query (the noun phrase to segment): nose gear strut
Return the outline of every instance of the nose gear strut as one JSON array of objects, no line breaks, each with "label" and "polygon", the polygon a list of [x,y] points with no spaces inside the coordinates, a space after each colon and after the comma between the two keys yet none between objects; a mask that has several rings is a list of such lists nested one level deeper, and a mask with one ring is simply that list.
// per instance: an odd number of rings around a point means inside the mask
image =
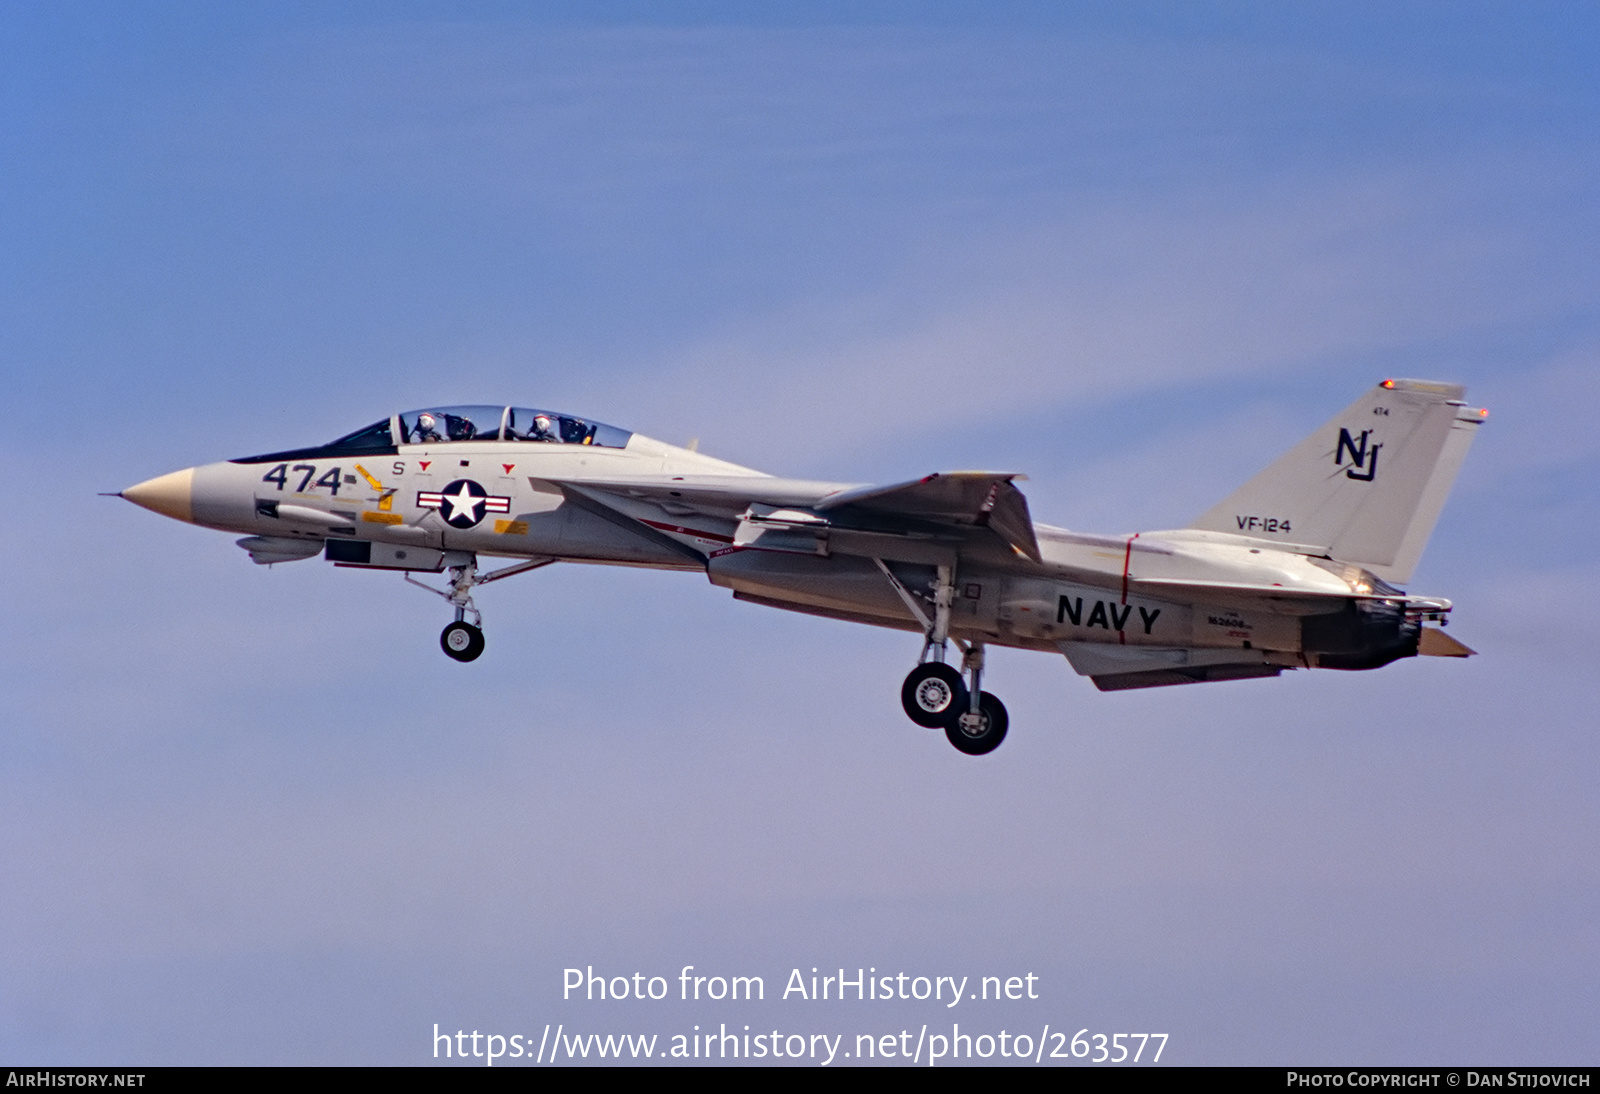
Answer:
[{"label": "nose gear strut", "polygon": [[[409,572],[404,574],[405,581],[447,600],[454,608],[454,622],[446,626],[440,637],[441,646],[446,654],[456,660],[464,662],[475,660],[484,650],[485,642],[481,628],[482,618],[473,601],[472,590],[477,586],[548,565],[557,560],[549,557],[532,559],[485,574],[479,574],[476,555],[472,552],[450,551],[445,556],[452,577],[449,590],[441,590],[412,577]],[[468,614],[472,616],[471,624],[465,621]]]}]

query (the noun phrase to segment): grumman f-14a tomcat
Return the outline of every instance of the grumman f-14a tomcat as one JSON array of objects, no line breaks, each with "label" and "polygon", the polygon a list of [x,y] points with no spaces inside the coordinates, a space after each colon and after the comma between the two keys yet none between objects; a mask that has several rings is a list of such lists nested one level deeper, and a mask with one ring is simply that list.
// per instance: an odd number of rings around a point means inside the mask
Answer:
[{"label": "grumman f-14a tomcat", "polygon": [[[341,567],[395,570],[447,600],[455,615],[440,637],[445,654],[467,663],[485,648],[475,587],[559,561],[699,571],[743,601],[920,634],[921,656],[902,686],[903,707],[914,723],[942,730],[957,749],[974,756],[994,750],[1008,731],[1005,706],[982,687],[987,645],[1063,653],[1074,670],[1105,691],[1277,675],[1291,668],[1373,669],[1416,654],[1467,656],[1472,651],[1424,622],[1444,622],[1450,601],[1404,592],[1485,411],[1465,406],[1457,384],[1387,379],[1186,528],[1112,536],[1083,534],[1033,522],[1015,473],[956,471],[889,485],[860,485],[778,478],[570,414],[512,406],[455,406],[396,414],[327,444],[207,464],[161,476],[121,491],[122,498],[179,520],[246,535],[237,542],[260,565],[322,556]],[[412,576],[449,569],[443,591]],[[486,557],[515,560],[497,569],[479,570]]]}]

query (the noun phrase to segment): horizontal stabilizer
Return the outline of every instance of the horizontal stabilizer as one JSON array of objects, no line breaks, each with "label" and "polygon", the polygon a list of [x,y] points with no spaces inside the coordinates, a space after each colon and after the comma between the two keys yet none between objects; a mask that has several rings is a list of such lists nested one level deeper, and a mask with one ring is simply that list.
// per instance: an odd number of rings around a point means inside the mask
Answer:
[{"label": "horizontal stabilizer", "polygon": [[1268,663],[1263,650],[1130,646],[1108,643],[1065,641],[1057,644],[1077,672],[1089,677],[1100,691],[1114,691],[1212,681],[1277,676],[1282,670],[1281,666]]},{"label": "horizontal stabilizer", "polygon": [[1135,646],[1104,642],[1062,641],[1058,646],[1078,674],[1092,677],[1109,674],[1120,674],[1230,664],[1260,665],[1265,663],[1265,654],[1261,650]]},{"label": "horizontal stabilizer", "polygon": [[1426,627],[1421,629],[1419,637],[1418,654],[1424,656],[1457,657],[1471,657],[1477,653],[1439,629]]},{"label": "horizontal stabilizer", "polygon": [[1283,670],[1279,666],[1223,664],[1190,668],[1095,676],[1091,678],[1098,690],[1115,691],[1216,681],[1271,677],[1279,675]]}]

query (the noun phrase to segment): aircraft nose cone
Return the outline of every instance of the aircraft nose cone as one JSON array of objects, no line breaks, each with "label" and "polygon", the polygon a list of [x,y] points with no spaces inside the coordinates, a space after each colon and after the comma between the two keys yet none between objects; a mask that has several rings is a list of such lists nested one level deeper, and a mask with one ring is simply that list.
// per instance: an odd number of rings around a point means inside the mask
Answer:
[{"label": "aircraft nose cone", "polygon": [[193,482],[195,470],[191,468],[150,479],[121,491],[121,496],[142,507],[185,522],[193,522]]}]

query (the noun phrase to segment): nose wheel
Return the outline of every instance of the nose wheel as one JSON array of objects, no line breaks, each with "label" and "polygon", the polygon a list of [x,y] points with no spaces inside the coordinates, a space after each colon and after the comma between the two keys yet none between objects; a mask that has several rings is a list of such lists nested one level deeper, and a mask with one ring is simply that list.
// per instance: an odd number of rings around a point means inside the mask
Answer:
[{"label": "nose wheel", "polygon": [[464,621],[457,621],[448,625],[441,634],[440,641],[443,651],[453,659],[463,662],[469,662],[479,657],[485,648],[485,639],[480,628]]}]

